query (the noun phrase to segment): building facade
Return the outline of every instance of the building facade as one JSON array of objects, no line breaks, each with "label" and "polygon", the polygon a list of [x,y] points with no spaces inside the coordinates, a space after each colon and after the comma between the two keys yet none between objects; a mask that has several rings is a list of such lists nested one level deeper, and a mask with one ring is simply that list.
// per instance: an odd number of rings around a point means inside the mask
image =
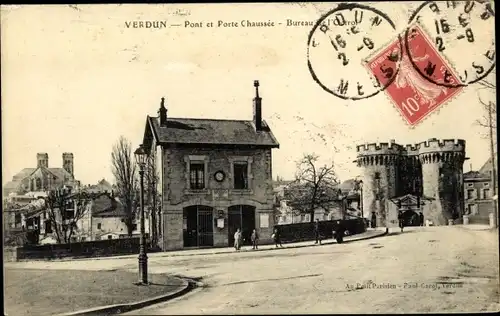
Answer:
[{"label": "building facade", "polygon": [[489,214],[494,212],[494,204],[492,204],[497,202],[493,198],[495,194],[492,181],[493,166],[490,159],[477,171],[470,171],[464,174],[464,184],[465,206],[465,214],[469,216],[470,223],[478,223],[487,224],[489,221]]},{"label": "building facade", "polygon": [[268,125],[262,118],[262,105],[257,80],[254,85],[257,93],[253,101],[254,116],[253,120],[223,120],[176,118],[167,118],[167,110],[162,99],[158,117],[147,117],[143,144],[150,155],[156,155],[157,169],[161,171],[158,185],[161,193],[161,212],[159,220],[162,229],[158,233],[159,245],[163,250],[178,249],[188,247],[232,246],[236,229],[240,228],[247,242],[253,229],[259,231],[261,242],[271,242],[271,235],[275,220],[273,214],[272,157],[272,148],[280,148]]},{"label": "building facade", "polygon": [[28,192],[44,191],[44,192],[65,186],[74,188],[79,186],[79,181],[75,180],[74,171],[74,155],[71,153],[62,153],[62,168],[55,168],[49,167],[49,157],[47,153],[38,153],[36,157],[37,159],[37,164],[36,168],[25,168],[15,175],[12,180],[5,184],[3,190],[5,196],[12,194],[22,195]]},{"label": "building facade", "polygon": [[464,213],[464,193],[463,164],[465,159],[465,140],[440,140],[433,138],[427,141],[412,145],[397,145],[393,139],[388,143],[358,145],[356,163],[362,170],[364,216],[369,219],[374,211],[378,226],[385,226],[396,223],[398,210],[390,200],[410,194],[422,199],[422,204],[417,206],[427,219],[437,226],[447,224],[449,219],[459,219]]}]

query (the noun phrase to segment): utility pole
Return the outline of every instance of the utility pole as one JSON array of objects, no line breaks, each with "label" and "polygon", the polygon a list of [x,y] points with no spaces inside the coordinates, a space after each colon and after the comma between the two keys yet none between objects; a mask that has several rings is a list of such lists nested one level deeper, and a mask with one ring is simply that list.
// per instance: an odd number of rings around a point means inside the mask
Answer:
[{"label": "utility pole", "polygon": [[[492,111],[493,113],[493,102],[490,101],[488,107],[488,118],[490,145],[490,151],[492,167],[491,178],[493,189],[493,196],[497,196],[496,176],[495,157],[494,136]],[[494,212],[494,227],[497,228],[498,226],[498,212],[497,199],[492,199],[493,206]]]}]

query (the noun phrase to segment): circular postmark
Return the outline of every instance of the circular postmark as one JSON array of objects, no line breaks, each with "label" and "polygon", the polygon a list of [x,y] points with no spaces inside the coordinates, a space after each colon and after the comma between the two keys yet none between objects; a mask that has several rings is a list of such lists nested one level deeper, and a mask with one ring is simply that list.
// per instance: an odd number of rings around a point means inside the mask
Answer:
[{"label": "circular postmark", "polygon": [[[495,13],[491,1],[427,1],[418,7],[410,18],[409,25],[413,25],[406,30],[404,38],[405,48],[408,58],[413,66],[421,76],[434,84],[450,88],[463,87],[477,82],[483,79],[494,69],[496,61],[495,42]],[[414,45],[410,43],[414,37],[418,37],[422,33],[429,50],[419,50],[419,45]],[[424,62],[420,61],[422,55],[431,56]],[[447,68],[455,72],[451,73]],[[435,66],[441,64],[440,68]]]},{"label": "circular postmark", "polygon": [[[401,55],[388,55],[381,51],[388,46],[388,39],[393,39],[393,46],[399,47],[399,51],[402,52],[402,37],[397,33],[394,23],[386,14],[375,8],[365,5],[353,3],[342,3],[322,16],[315,24],[309,34],[307,48],[308,67],[313,79],[317,83],[326,91],[342,99],[349,100],[360,100],[374,96],[389,86],[395,79],[398,72]],[[366,60],[372,59],[371,63]]]}]

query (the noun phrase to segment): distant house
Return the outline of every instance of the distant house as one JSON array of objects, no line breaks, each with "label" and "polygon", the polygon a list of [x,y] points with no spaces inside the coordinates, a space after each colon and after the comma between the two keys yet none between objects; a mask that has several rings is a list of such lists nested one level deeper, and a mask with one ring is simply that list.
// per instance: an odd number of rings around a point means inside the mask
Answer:
[{"label": "distant house", "polygon": [[[333,203],[327,211],[322,208],[315,209],[313,221],[317,219],[321,221],[326,220],[332,220],[358,218],[361,217],[361,212],[359,208],[360,200],[360,194],[355,191],[354,178],[343,182],[326,194],[338,197],[338,203]],[[284,183],[278,183],[274,189],[275,205],[278,224],[289,224],[294,223],[311,222],[310,214],[305,213],[301,213],[288,205],[289,195],[291,190],[297,190],[298,186],[291,181]]]},{"label": "distant house", "polygon": [[25,168],[16,174],[14,176],[12,180],[5,184],[3,188],[4,196],[7,196],[13,193],[18,195],[22,195],[28,192],[43,191],[45,192],[51,190],[65,186],[70,187],[78,187],[80,183],[74,178],[74,159],[72,153],[63,153],[62,156],[63,168],[57,168],[49,167],[49,158],[47,153],[37,153],[37,164],[36,168]]},{"label": "distant house", "polygon": [[89,185],[83,188],[86,192],[90,192],[94,193],[101,192],[110,192],[115,191],[115,187],[108,182],[107,180],[103,179],[99,181],[98,182],[98,183],[94,185]]},{"label": "distant house", "polygon": [[465,214],[469,216],[469,221],[472,223],[489,223],[489,214],[494,212],[493,200],[494,194],[492,183],[492,167],[491,158],[477,171],[471,171],[464,173],[463,177],[464,181]]}]

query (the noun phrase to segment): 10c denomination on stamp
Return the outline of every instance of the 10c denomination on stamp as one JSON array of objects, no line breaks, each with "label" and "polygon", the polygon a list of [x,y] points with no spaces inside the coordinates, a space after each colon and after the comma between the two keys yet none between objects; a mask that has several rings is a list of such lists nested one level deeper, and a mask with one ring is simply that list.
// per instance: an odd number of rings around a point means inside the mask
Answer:
[{"label": "10c denomination on stamp", "polygon": [[[393,83],[386,88],[385,91],[409,125],[414,126],[457,94],[464,88],[460,86],[455,88],[438,85],[426,79],[416,69],[418,66],[436,81],[441,82],[445,81],[454,84],[458,83],[457,75],[452,70],[452,69],[434,48],[422,29],[416,24],[409,27],[407,32],[408,36],[404,44],[402,50],[399,44],[399,38],[396,39],[384,49],[374,56],[369,59],[366,65],[370,73],[377,77],[382,75],[379,65],[388,59],[396,59],[401,58],[400,67],[395,79]],[[414,62],[410,61],[409,55],[406,51],[410,51]]]}]

